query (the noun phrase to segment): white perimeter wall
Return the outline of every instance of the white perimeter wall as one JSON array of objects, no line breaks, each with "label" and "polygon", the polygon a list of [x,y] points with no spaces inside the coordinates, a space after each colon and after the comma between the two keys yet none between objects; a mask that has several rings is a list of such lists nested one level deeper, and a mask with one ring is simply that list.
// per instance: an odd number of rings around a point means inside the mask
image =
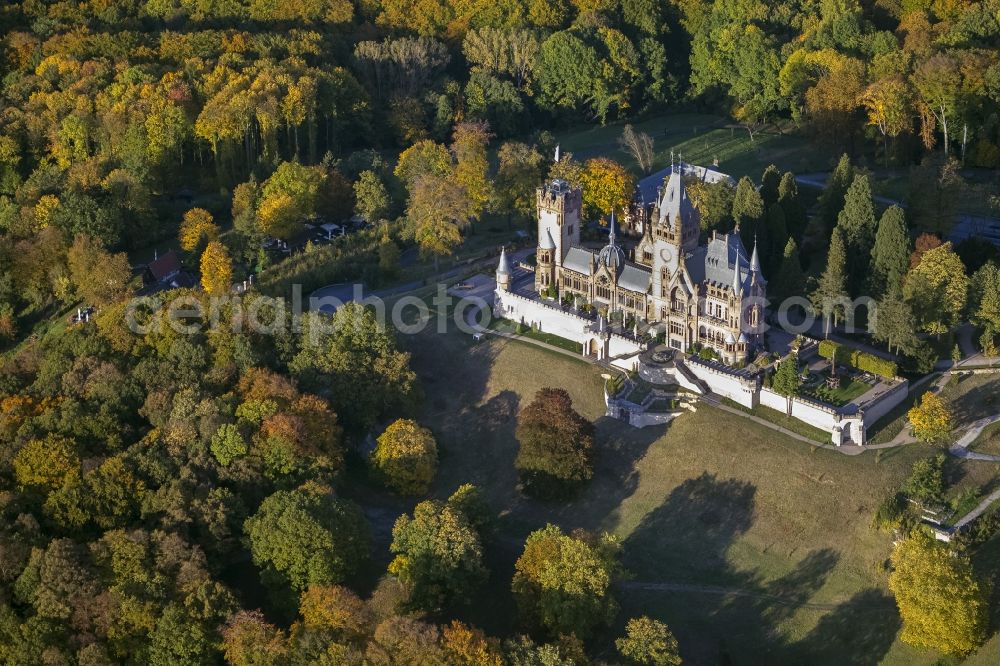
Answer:
[{"label": "white perimeter wall", "polygon": [[813,426],[829,432],[839,423],[837,410],[810,403],[794,398],[792,401],[792,416]]},{"label": "white perimeter wall", "polygon": [[779,394],[768,388],[762,386],[760,393],[760,404],[783,413],[787,413],[787,397]]},{"label": "white perimeter wall", "polygon": [[909,391],[909,384],[908,380],[902,380],[902,382],[891,391],[882,395],[877,401],[863,404],[865,427],[868,428],[907,398]]},{"label": "white perimeter wall", "polygon": [[539,331],[549,333],[581,343],[581,353],[583,343],[594,336],[585,329],[591,323],[587,320],[525,298],[501,292],[500,300],[503,305],[503,316],[517,322],[522,322],[526,325],[530,326],[534,325]]},{"label": "white perimeter wall", "polygon": [[706,382],[712,391],[717,394],[730,399],[748,408],[754,408],[754,392],[755,382],[746,382],[735,376],[710,369],[695,362],[685,364],[694,375]]}]

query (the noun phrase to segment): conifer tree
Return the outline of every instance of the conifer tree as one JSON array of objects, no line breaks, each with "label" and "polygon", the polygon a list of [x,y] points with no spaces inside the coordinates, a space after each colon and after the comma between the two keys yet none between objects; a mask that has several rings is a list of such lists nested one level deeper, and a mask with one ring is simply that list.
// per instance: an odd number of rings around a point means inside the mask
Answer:
[{"label": "conifer tree", "polygon": [[772,203],[768,210],[766,219],[767,227],[766,233],[767,247],[765,261],[769,274],[772,274],[781,266],[783,256],[778,253],[783,251],[789,239],[784,211],[778,203]]},{"label": "conifer tree", "polygon": [[896,282],[890,282],[883,298],[879,301],[877,309],[869,321],[873,336],[877,341],[885,343],[891,352],[913,352],[919,343],[916,333],[914,314],[908,303],[904,300],[900,285]]},{"label": "conifer tree", "polygon": [[838,325],[841,316],[844,312],[843,301],[847,299],[846,272],[846,256],[843,237],[839,227],[833,230],[828,251],[826,268],[813,295],[813,301],[814,309],[826,319],[825,334],[829,334],[829,323],[832,316],[834,326]]},{"label": "conifer tree", "polygon": [[909,266],[910,249],[904,211],[898,206],[892,205],[884,212],[879,222],[872,251],[872,264],[870,278],[872,295],[885,295],[892,285],[900,286]]},{"label": "conifer tree", "polygon": [[838,216],[837,226],[843,234],[847,256],[848,278],[848,288],[852,296],[860,295],[870,263],[876,227],[876,222],[869,178],[863,174],[858,174],[854,178],[845,196],[844,205]]},{"label": "conifer tree", "polygon": [[782,207],[785,214],[787,232],[799,242],[805,231],[807,223],[806,211],[800,199],[794,174],[790,171],[784,173],[779,184],[778,195],[778,202]]},{"label": "conifer tree", "polygon": [[769,207],[777,202],[779,197],[779,189],[782,176],[780,171],[775,165],[771,164],[766,167],[762,175],[761,181],[760,194],[764,203],[765,207]]},{"label": "conifer tree", "polygon": [[801,266],[801,262],[797,245],[794,238],[789,238],[786,242],[780,266],[775,278],[769,285],[769,291],[773,289],[778,300],[802,295],[802,289],[805,279]]},{"label": "conifer tree", "polygon": [[844,197],[853,178],[853,168],[850,163],[850,159],[845,152],[840,159],[837,166],[831,175],[819,200],[820,215],[826,232],[830,233],[837,222],[838,216],[844,204]]},{"label": "conifer tree", "polygon": [[750,178],[744,176],[737,184],[733,202],[732,215],[738,227],[744,232],[752,233],[756,230],[757,224],[763,219],[765,211],[764,203]]},{"label": "conifer tree", "polygon": [[801,382],[797,357],[793,352],[778,364],[772,384],[773,391],[785,396],[791,396],[797,394]]}]

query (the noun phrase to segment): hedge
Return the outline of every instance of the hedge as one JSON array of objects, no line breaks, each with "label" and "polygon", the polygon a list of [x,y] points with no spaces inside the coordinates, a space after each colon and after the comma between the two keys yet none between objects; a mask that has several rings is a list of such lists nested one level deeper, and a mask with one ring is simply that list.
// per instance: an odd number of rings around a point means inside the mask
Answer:
[{"label": "hedge", "polygon": [[823,340],[819,342],[818,355],[831,360],[836,356],[836,362],[843,363],[862,371],[867,372],[889,379],[895,378],[898,374],[897,364],[893,361],[882,358],[861,350],[849,347],[830,340]]}]

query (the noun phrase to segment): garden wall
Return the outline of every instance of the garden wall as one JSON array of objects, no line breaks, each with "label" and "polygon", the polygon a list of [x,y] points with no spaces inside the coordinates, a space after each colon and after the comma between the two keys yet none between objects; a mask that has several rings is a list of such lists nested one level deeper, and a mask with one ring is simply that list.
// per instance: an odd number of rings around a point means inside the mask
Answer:
[{"label": "garden wall", "polygon": [[792,416],[815,427],[829,432],[833,431],[834,426],[838,425],[840,421],[838,410],[800,397],[794,397],[792,401]]},{"label": "garden wall", "polygon": [[692,357],[683,362],[690,369],[692,373],[707,384],[713,392],[734,401],[743,406],[752,409],[757,405],[757,379],[751,379],[727,372],[701,363]]},{"label": "garden wall", "polygon": [[583,343],[594,336],[586,329],[592,324],[590,320],[562,310],[556,307],[551,307],[540,302],[507,292],[498,296],[500,303],[500,315],[517,322],[522,322],[527,326],[532,326],[543,332],[559,336],[581,344],[581,354]]},{"label": "garden wall", "polygon": [[863,403],[859,405],[863,410],[866,429],[888,413],[907,398],[909,391],[909,381],[904,379],[886,393],[882,394],[876,399],[872,401]]},{"label": "garden wall", "polygon": [[760,404],[785,414],[788,412],[787,396],[782,395],[766,387],[762,387],[760,391]]}]

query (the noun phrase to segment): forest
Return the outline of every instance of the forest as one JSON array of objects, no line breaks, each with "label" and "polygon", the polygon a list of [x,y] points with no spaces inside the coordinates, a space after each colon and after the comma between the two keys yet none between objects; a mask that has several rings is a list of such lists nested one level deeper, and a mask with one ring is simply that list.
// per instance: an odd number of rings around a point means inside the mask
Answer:
[{"label": "forest", "polygon": [[[156,243],[177,240],[186,269],[200,274],[201,286],[173,294],[205,304],[253,274],[259,287],[244,302],[348,279],[375,283],[395,276],[402,251],[415,247],[426,261],[451,255],[477,218],[524,219],[533,215],[534,189],[547,174],[585,186],[587,211],[597,218],[629,201],[637,174],[606,158],[548,164],[555,131],[685,110],[721,114],[752,140],[765,132],[791,132],[843,156],[816,207],[812,238],[793,174],[773,168],[728,190],[692,187],[707,233],[739,222],[759,239],[778,291],[807,296],[799,250],[809,250],[813,296],[834,298],[873,292],[889,313],[874,337],[922,374],[939,358],[929,341],[969,317],[982,330],[981,347],[994,350],[1000,323],[1000,274],[982,246],[951,247],[939,210],[953,211],[962,169],[1000,168],[1000,0],[795,0],[782,2],[670,0],[24,0],[0,7],[0,350],[0,662],[12,664],[444,664],[572,666],[599,662],[588,642],[618,614],[613,585],[623,574],[614,536],[544,527],[524,539],[509,587],[524,632],[494,638],[459,617],[487,578],[495,512],[475,486],[464,484],[444,499],[424,498],[439,461],[432,433],[412,420],[425,396],[408,354],[366,309],[347,307],[336,314],[356,324],[328,330],[316,314],[295,331],[275,311],[276,336],[239,328],[226,308],[220,326],[186,336],[165,325],[138,336],[125,325],[126,304]],[[558,474],[576,486],[593,475],[593,431],[561,391],[546,388],[518,422],[519,470],[541,496],[563,493]],[[422,500],[392,525],[389,569],[373,570],[372,521],[339,487],[357,469],[391,492]],[[635,616],[600,658],[635,664],[678,664],[677,641],[663,622]],[[922,205],[876,213],[867,171],[851,165],[859,155],[870,165],[914,170]],[[370,224],[346,240],[276,261],[263,247],[299,237],[307,220],[345,220],[356,213]],[[63,319],[79,306],[97,308],[93,318],[53,335],[31,335],[40,322]],[[984,636],[979,615],[954,652],[969,652]],[[356,452],[377,431],[368,469]]]}]

